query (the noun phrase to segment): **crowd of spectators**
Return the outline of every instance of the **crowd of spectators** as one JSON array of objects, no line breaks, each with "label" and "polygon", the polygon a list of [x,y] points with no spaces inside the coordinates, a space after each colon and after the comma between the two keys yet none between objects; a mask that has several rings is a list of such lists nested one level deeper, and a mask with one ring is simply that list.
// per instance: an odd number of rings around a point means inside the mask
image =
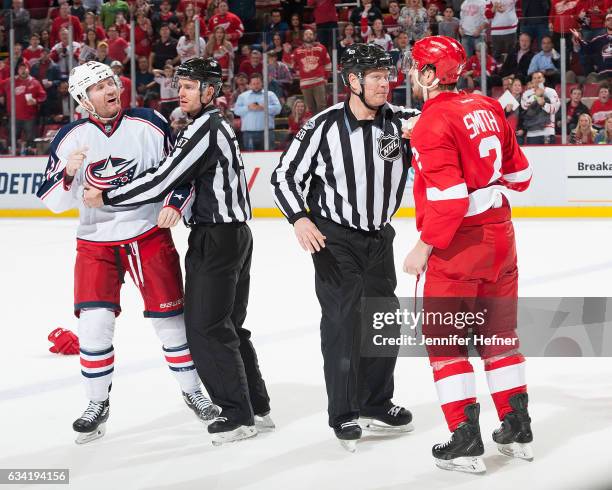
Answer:
[{"label": "crowd of spectators", "polygon": [[[271,133],[271,148],[283,148],[306,120],[332,103],[332,51],[336,49],[339,60],[345,48],[356,42],[376,43],[390,52],[400,68],[407,47],[423,37],[440,34],[457,38],[465,48],[469,59],[457,85],[461,90],[480,91],[482,76],[486,77],[487,95],[503,99],[505,110],[522,144],[546,144],[558,142],[564,124],[572,144],[610,143],[612,139],[612,103],[608,89],[612,76],[612,0],[356,0],[354,7],[337,6],[335,0],[5,0],[0,20],[0,153],[7,153],[10,138],[6,115],[11,114],[8,32],[12,25],[15,35],[15,115],[17,120],[18,154],[45,152],[45,142],[72,117],[86,117],[71,103],[67,88],[69,67],[92,60],[108,64],[123,83],[122,104],[126,109],[131,103],[131,90],[134,85],[137,105],[158,109],[177,131],[188,122],[178,106],[178,94],[171,81],[177,65],[196,56],[212,56],[222,64],[224,83],[217,105],[234,126],[244,150],[262,150],[265,126]],[[560,119],[561,39],[566,39],[567,120]],[[407,103],[403,72],[391,85],[390,102]],[[268,93],[264,95],[263,64],[267,58]],[[481,64],[481,46],[487,46],[484,68]],[[130,79],[132,59],[136,66],[134,80]],[[339,101],[346,98],[340,83]],[[268,120],[264,114],[264,103],[268,103]],[[133,54],[130,47],[132,37],[136,45]]]}]

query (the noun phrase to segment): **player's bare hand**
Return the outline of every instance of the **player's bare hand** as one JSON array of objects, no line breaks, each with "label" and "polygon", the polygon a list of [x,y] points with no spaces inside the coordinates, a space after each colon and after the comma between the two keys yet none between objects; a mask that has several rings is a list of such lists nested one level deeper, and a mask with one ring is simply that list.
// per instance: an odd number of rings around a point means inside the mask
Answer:
[{"label": "player's bare hand", "polygon": [[98,208],[104,205],[102,197],[102,190],[86,185],[84,188],[83,200],[86,206],[92,208]]},{"label": "player's bare hand", "polygon": [[403,270],[406,273],[413,275],[422,274],[425,270],[429,256],[433,247],[427,244],[420,240],[419,240],[413,249],[409,252],[404,261]]},{"label": "player's bare hand", "polygon": [[178,224],[181,219],[181,213],[174,208],[168,206],[161,209],[159,214],[157,223],[159,228],[169,228],[173,227]]},{"label": "player's bare hand", "polygon": [[402,122],[402,137],[406,139],[410,139],[413,130],[420,117],[420,115],[411,118]]},{"label": "player's bare hand", "polygon": [[301,246],[305,251],[312,253],[319,251],[326,246],[324,242],[326,238],[309,218],[304,217],[297,220],[294,224],[294,231]]},{"label": "player's bare hand", "polygon": [[65,173],[70,177],[74,177],[79,169],[81,168],[86,157],[86,153],[89,149],[86,145],[78,148],[69,154],[67,164],[65,169]]}]

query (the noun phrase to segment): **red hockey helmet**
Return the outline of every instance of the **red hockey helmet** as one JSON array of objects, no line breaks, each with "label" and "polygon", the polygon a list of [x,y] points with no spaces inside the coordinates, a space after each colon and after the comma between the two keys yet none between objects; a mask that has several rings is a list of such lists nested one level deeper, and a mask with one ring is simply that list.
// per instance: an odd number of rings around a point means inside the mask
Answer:
[{"label": "red hockey helmet", "polygon": [[444,36],[430,36],[417,41],[414,45],[411,53],[412,61],[417,70],[421,71],[429,65],[435,68],[437,78],[441,84],[452,84],[456,83],[467,61],[466,52],[460,43],[456,40],[450,37]]}]

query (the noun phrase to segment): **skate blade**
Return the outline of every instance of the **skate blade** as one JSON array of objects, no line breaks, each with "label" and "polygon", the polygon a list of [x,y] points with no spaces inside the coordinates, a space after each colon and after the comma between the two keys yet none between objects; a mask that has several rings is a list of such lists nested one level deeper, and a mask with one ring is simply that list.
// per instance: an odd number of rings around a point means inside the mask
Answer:
[{"label": "skate blade", "polygon": [[346,450],[351,453],[354,453],[356,450],[356,446],[357,440],[339,440],[340,443],[342,447]]},{"label": "skate blade", "polygon": [[256,436],[258,432],[255,426],[242,426],[229,432],[213,434],[212,437],[212,445],[217,447],[227,443],[235,442],[246,439],[251,438]]},{"label": "skate blade", "polygon": [[263,417],[255,416],[255,426],[258,432],[269,432],[274,431],[276,427],[275,424],[269,415]]},{"label": "skate blade", "polygon": [[372,432],[383,433],[405,433],[414,431],[414,426],[410,423],[404,425],[396,426],[389,425],[375,419],[367,418],[360,418],[359,423],[363,430],[367,430]]},{"label": "skate blade", "polygon": [[446,470],[463,472],[477,474],[481,474],[486,472],[486,467],[483,460],[479,457],[460,457],[450,460],[443,460],[435,458],[435,464],[440,468]]},{"label": "skate blade", "polygon": [[530,443],[515,443],[517,442],[509,444],[498,444],[498,449],[500,453],[504,455],[509,457],[523,459],[531,462],[534,458],[533,451]]},{"label": "skate blade", "polygon": [[93,441],[103,437],[106,431],[105,427],[105,423],[99,425],[95,431],[87,433],[77,433],[78,435],[75,441],[76,444],[81,445],[86,444]]}]

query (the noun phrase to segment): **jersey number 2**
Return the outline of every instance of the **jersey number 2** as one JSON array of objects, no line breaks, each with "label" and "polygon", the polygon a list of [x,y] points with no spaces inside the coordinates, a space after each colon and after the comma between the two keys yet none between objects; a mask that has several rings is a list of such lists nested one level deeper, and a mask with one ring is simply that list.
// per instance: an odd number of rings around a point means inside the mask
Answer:
[{"label": "jersey number 2", "polygon": [[495,159],[493,163],[493,173],[488,183],[489,184],[495,181],[501,177],[502,155],[502,149],[500,139],[494,135],[483,138],[480,142],[479,147],[479,153],[481,158],[485,158],[490,156],[491,151],[493,151],[495,155]]}]

